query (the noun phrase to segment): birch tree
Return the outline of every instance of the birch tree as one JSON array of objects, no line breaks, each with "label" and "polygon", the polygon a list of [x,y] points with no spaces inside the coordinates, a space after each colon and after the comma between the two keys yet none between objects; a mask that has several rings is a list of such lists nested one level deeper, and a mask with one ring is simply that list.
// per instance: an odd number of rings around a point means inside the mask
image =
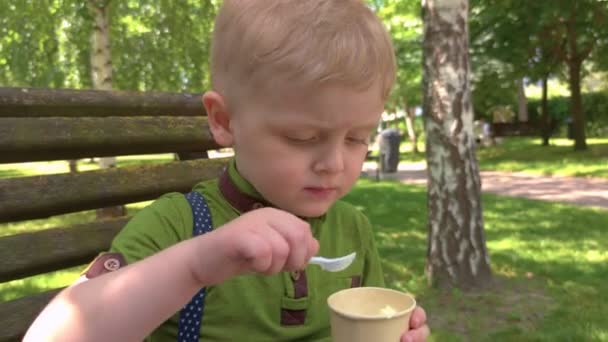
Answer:
[{"label": "birch tree", "polygon": [[[94,27],[91,38],[91,76],[93,85],[95,89],[107,91],[112,90],[112,62],[110,46],[109,16],[108,18],[110,0],[89,0],[89,5],[93,14],[94,22]],[[114,217],[126,215],[125,206],[113,206],[115,207],[102,208],[97,210],[97,218]],[[101,169],[112,168],[116,166],[116,157],[103,157],[99,159],[99,165]]]},{"label": "birch tree", "polygon": [[424,110],[428,172],[428,225],[427,274],[430,284],[442,287],[457,287],[465,289],[488,286],[492,278],[489,256],[486,246],[480,194],[480,175],[475,153],[475,140],[473,130],[473,113],[471,101],[468,25],[468,0],[423,0],[424,40],[423,44],[424,62]]}]

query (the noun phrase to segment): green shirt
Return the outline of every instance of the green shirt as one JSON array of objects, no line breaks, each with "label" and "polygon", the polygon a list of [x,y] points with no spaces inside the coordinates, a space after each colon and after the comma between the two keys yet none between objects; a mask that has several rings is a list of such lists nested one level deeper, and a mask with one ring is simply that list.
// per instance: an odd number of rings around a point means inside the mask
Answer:
[{"label": "green shirt", "polygon": [[[326,257],[335,257],[357,252],[357,256],[353,264],[343,271],[333,273],[322,271],[319,266],[309,265],[304,272],[308,291],[306,297],[296,298],[294,284],[297,275],[285,272],[271,276],[245,275],[232,278],[221,284],[207,288],[200,337],[201,341],[330,341],[329,312],[326,301],[329,295],[339,290],[351,287],[359,279],[362,286],[384,286],[384,282],[379,257],[374,243],[370,224],[366,217],[352,206],[339,200],[321,217],[308,219],[314,236],[320,243],[319,255]],[[191,209],[183,194],[173,193],[163,196],[137,214],[113,240],[111,251],[122,253],[128,263],[133,263],[179,242],[191,238],[193,221]],[[197,184],[193,190],[203,194],[209,206],[214,227],[219,227],[239,216],[239,212],[222,196],[216,179]],[[147,341],[177,341],[179,311],[150,335]],[[250,184],[238,174],[232,162],[228,171],[231,179],[241,192],[254,196],[261,197]],[[303,325],[281,325],[281,312],[285,310],[307,310]]]}]

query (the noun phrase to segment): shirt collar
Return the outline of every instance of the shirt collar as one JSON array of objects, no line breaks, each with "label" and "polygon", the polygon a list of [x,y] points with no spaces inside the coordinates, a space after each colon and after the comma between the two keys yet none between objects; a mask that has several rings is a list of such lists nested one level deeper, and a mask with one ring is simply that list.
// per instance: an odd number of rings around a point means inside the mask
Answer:
[{"label": "shirt collar", "polygon": [[220,191],[226,200],[236,209],[242,213],[268,206],[273,206],[263,198],[261,195],[249,182],[242,177],[236,168],[236,164],[233,158],[220,177],[219,184]]}]

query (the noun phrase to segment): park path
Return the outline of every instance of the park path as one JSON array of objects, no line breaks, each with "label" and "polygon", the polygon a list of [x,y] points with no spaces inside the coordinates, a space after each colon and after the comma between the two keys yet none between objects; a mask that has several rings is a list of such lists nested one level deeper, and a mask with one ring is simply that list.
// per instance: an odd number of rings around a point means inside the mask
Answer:
[{"label": "park path", "polygon": [[[597,178],[567,177],[559,176],[540,176],[518,173],[491,171],[481,171],[482,191],[501,195],[567,203],[584,206],[595,207],[608,210],[608,180]],[[426,162],[408,163],[401,162],[396,173],[383,175],[383,179],[397,179],[404,183],[426,185],[427,179]],[[363,169],[363,173],[370,177],[375,177],[376,171],[376,162],[365,162]]]}]

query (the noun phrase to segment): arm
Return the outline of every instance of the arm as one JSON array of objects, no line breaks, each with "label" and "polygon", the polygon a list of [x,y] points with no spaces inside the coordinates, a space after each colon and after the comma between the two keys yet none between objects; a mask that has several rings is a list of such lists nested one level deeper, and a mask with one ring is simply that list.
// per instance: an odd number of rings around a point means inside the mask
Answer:
[{"label": "arm", "polygon": [[202,287],[219,283],[231,277],[248,272],[271,274],[303,268],[308,260],[318,249],[318,244],[312,236],[307,223],[292,215],[276,209],[266,208],[248,213],[212,232],[177,244],[150,257],[118,270],[68,288],[60,293],[43,311],[30,328],[23,341],[83,341],[141,340],[178,310]]}]

